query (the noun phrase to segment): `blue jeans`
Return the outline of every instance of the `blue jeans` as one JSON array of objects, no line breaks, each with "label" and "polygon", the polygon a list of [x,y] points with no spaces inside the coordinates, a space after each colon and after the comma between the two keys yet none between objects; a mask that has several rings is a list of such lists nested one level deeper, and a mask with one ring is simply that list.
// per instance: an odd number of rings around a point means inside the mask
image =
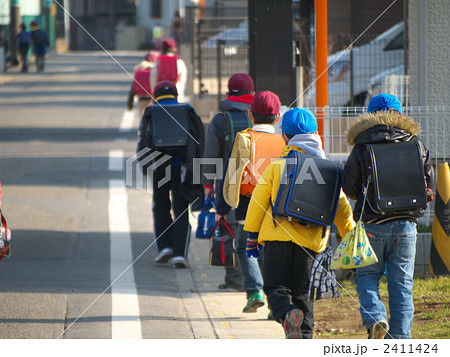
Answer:
[{"label": "blue jeans", "polygon": [[398,221],[385,224],[364,224],[371,245],[378,259],[378,263],[356,269],[356,276],[355,281],[360,303],[360,311],[364,326],[368,329],[375,323],[379,321],[387,321],[386,308],[381,300],[378,288],[380,280],[386,270],[389,299],[389,309],[390,313],[389,328],[386,338],[411,338],[414,308],[412,291],[416,240],[417,232],[415,223],[407,221]]},{"label": "blue jeans", "polygon": [[247,299],[256,291],[262,291],[263,287],[263,281],[262,276],[258,262],[258,259],[252,257],[248,258],[246,254],[247,234],[243,229],[244,226],[242,224],[238,224],[238,228],[236,252],[238,257],[241,271],[244,281],[244,289],[247,293]]}]

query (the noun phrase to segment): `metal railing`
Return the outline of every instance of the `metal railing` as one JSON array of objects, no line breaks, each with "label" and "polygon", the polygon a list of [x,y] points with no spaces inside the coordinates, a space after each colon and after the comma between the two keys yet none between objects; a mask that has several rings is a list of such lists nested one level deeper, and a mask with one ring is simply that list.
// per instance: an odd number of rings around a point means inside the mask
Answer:
[{"label": "metal railing", "polygon": [[410,83],[410,75],[390,75],[385,77],[384,87],[383,93],[393,94],[393,95],[397,96],[402,104],[407,107],[410,105],[409,87]]},{"label": "metal railing", "polygon": [[213,17],[209,18],[201,18],[195,19],[193,29],[192,40],[192,56],[191,60],[193,64],[195,74],[194,79],[200,95],[205,94],[210,94],[220,96],[225,93],[227,80],[232,74],[239,72],[249,73],[248,59],[247,21],[245,17]]},{"label": "metal railing", "polygon": [[[420,124],[422,132],[418,135],[430,151],[430,155],[435,165],[450,160],[450,106],[423,106],[421,107],[403,107],[403,114],[412,118]],[[328,156],[337,161],[344,162],[350,152],[352,147],[348,145],[345,135],[346,130],[362,115],[367,113],[367,107],[328,107],[324,108],[310,108],[315,115],[324,118],[324,146]]]},{"label": "metal railing", "polygon": [[[422,131],[418,136],[424,143],[429,150],[435,172],[439,163],[450,161],[450,106],[427,106],[425,107],[403,107],[403,114],[412,118],[420,124]],[[344,165],[353,147],[347,143],[346,136],[346,132],[351,125],[355,123],[360,116],[367,113],[367,107],[327,107],[323,108],[308,108],[314,113],[316,117],[323,118],[324,122],[324,148],[328,158],[334,161],[337,161]],[[422,220],[425,224],[430,224],[432,220],[433,214],[433,203]]]}]

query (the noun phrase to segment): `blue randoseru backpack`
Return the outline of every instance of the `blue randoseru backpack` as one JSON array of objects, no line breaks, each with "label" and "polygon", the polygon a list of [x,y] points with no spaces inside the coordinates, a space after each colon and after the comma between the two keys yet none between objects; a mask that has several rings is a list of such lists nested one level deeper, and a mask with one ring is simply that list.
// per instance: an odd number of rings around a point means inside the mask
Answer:
[{"label": "blue randoseru backpack", "polygon": [[326,227],[331,225],[334,220],[339,199],[341,187],[342,166],[338,163],[325,159],[305,154],[295,150],[291,150],[286,157],[286,163],[279,189],[273,210],[273,215],[281,217],[309,227]]}]

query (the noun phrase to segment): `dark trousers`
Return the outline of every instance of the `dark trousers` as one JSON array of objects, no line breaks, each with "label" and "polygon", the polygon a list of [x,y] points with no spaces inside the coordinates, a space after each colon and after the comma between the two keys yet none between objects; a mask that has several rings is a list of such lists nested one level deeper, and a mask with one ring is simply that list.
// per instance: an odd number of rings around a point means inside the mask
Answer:
[{"label": "dark trousers", "polygon": [[[153,177],[153,208],[154,231],[156,242],[156,247],[159,252],[165,248],[173,248],[173,256],[180,256],[187,258],[190,239],[191,227],[189,223],[189,202],[181,196],[180,192],[181,188],[180,167],[167,166],[161,166],[152,171]],[[171,210],[173,210],[174,218],[172,218]],[[172,199],[169,197],[172,192]]]},{"label": "dark trousers", "polygon": [[22,72],[26,72],[28,69],[28,60],[27,55],[28,57],[29,44],[27,43],[20,43],[19,46],[19,50],[22,62]]},{"label": "dark trousers", "polygon": [[[241,272],[239,263],[239,259],[235,259],[235,267],[225,267],[225,272],[224,283],[229,287],[237,290],[244,291],[243,284],[243,278]],[[229,226],[233,233],[236,241],[238,231],[238,223],[228,223]]]},{"label": "dark trousers", "polygon": [[311,267],[316,253],[292,242],[272,241],[266,241],[264,248],[264,263],[263,268],[264,290],[267,297],[269,307],[272,311],[276,321],[283,323],[285,314],[292,309],[299,309],[303,311],[304,315],[304,320],[301,327],[302,333],[302,338],[312,338],[314,326],[313,301],[308,301],[308,291]]},{"label": "dark trousers", "polygon": [[36,60],[37,72],[42,72],[44,70],[45,64],[45,54],[36,54]]}]

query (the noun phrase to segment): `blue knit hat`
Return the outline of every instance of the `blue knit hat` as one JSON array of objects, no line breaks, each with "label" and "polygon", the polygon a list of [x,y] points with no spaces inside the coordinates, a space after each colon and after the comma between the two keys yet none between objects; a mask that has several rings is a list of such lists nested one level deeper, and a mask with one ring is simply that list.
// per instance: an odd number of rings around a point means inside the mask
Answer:
[{"label": "blue knit hat", "polygon": [[317,122],[313,114],[309,109],[303,108],[293,108],[285,113],[282,120],[281,127],[282,131],[286,134],[291,135],[315,133],[318,127]]},{"label": "blue knit hat", "polygon": [[376,111],[379,110],[384,112],[388,109],[392,109],[397,111],[402,114],[402,108],[401,104],[399,100],[396,96],[388,94],[383,93],[373,97],[371,99],[368,106],[368,113],[371,113]]}]

